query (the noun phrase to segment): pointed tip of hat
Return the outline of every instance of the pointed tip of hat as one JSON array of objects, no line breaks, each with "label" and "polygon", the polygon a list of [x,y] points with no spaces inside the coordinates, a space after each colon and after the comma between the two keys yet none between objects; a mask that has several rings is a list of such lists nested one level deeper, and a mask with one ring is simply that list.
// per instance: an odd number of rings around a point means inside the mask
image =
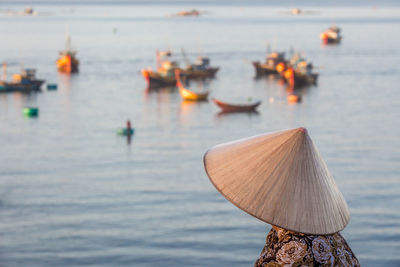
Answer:
[{"label": "pointed tip of hat", "polygon": [[307,129],[304,127],[300,127],[296,129],[299,131],[305,133],[307,133]]},{"label": "pointed tip of hat", "polygon": [[216,146],[208,151],[204,157],[205,169],[211,181],[220,193],[236,206],[257,218],[265,222],[298,232],[309,234],[330,234],[342,230],[347,224],[349,220],[349,211],[346,203],[326,165],[312,141],[305,126],[293,129],[260,135]]}]

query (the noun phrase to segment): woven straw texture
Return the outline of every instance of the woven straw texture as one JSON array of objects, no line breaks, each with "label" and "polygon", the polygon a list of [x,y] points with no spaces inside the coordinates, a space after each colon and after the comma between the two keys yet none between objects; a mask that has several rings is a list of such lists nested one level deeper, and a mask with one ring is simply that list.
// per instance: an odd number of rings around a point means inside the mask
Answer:
[{"label": "woven straw texture", "polygon": [[216,146],[209,150],[204,157],[205,169],[211,181],[220,193],[231,202],[244,211],[265,222],[293,231],[308,234],[332,234],[341,230],[349,223],[349,211],[346,203],[326,165],[304,127],[289,130],[252,137]]}]

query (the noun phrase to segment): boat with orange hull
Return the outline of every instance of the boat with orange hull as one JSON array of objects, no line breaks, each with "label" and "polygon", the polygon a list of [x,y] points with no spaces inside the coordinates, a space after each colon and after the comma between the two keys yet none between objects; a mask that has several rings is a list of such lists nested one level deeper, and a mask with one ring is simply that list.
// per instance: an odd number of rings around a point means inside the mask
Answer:
[{"label": "boat with orange hull", "polygon": [[180,78],[180,73],[177,69],[175,72],[176,76],[177,84],[176,84],[179,89],[180,94],[183,100],[190,101],[206,101],[208,97],[209,93],[209,91],[201,92],[194,92],[188,89],[184,88]]},{"label": "boat with orange hull", "polygon": [[199,92],[194,92],[184,88],[185,87],[179,87],[179,91],[181,96],[183,99],[183,100],[192,101],[206,101],[208,97],[209,93],[209,91],[198,93]]},{"label": "boat with orange hull", "polygon": [[71,49],[71,39],[69,35],[70,34],[67,34],[66,41],[66,45],[65,50],[59,52],[60,56],[56,63],[58,71],[65,73],[77,73],[79,70],[79,61],[76,57],[76,51]]},{"label": "boat with orange hull", "polygon": [[176,85],[176,81],[175,77],[163,75],[157,72],[155,72],[150,69],[142,69],[141,73],[144,78],[145,78],[148,88],[156,88],[174,86]]},{"label": "boat with orange hull", "polygon": [[239,104],[227,103],[214,98],[212,99],[215,104],[220,107],[223,112],[256,112],[256,108],[261,104],[261,101],[257,101],[249,104]]},{"label": "boat with orange hull", "polygon": [[333,26],[329,28],[324,32],[320,34],[320,37],[324,44],[337,44],[341,42],[342,38],[342,37],[340,33],[341,29],[339,27]]},{"label": "boat with orange hull", "polygon": [[293,55],[288,64],[281,63],[277,65],[277,69],[281,76],[284,81],[292,88],[298,88],[311,85],[316,85],[319,74],[314,72],[313,71],[313,64],[307,61],[297,53]]},{"label": "boat with orange hull", "polygon": [[190,64],[185,68],[180,68],[176,61],[166,60],[162,60],[162,57],[171,57],[171,52],[167,51],[161,52],[157,51],[156,55],[157,57],[157,72],[150,69],[142,69],[141,73],[145,79],[149,88],[156,88],[161,87],[174,86],[177,81],[175,75],[175,70],[179,70],[181,76],[186,78],[188,80],[197,80],[195,79],[203,80],[215,77],[215,75],[219,69],[218,67],[210,67],[209,64],[210,60],[207,58],[199,57],[194,64]]},{"label": "boat with orange hull", "polygon": [[75,56],[70,54],[62,55],[61,56],[61,51],[60,53],[61,57],[57,60],[57,67],[58,71],[66,73],[76,73],[79,71],[78,66],[79,66],[79,62],[75,57]]},{"label": "boat with orange hull", "polygon": [[306,73],[296,70],[292,68],[288,68],[284,73],[283,77],[286,83],[292,88],[298,88],[310,85],[316,85],[319,74],[317,73]]}]

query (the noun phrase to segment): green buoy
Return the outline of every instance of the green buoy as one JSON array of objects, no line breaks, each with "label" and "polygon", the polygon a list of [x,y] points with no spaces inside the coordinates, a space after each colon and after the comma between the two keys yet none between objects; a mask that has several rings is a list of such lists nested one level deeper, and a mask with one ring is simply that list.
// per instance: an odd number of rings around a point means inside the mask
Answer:
[{"label": "green buoy", "polygon": [[25,107],[23,110],[23,114],[28,117],[37,117],[39,112],[39,108],[29,107]]}]

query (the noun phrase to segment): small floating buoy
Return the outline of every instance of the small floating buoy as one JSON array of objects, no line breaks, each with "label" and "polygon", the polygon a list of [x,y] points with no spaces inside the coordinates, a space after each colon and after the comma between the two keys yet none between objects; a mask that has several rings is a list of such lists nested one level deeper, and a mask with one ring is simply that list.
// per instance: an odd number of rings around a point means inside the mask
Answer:
[{"label": "small floating buoy", "polygon": [[58,87],[57,84],[47,84],[47,89],[50,90],[57,90]]},{"label": "small floating buoy", "polygon": [[119,135],[130,136],[134,134],[134,130],[135,129],[131,128],[131,123],[128,119],[127,123],[127,127],[125,128],[120,128],[117,130],[117,134]]},{"label": "small floating buoy", "polygon": [[38,108],[30,107],[25,107],[23,110],[23,114],[28,117],[37,117],[39,112],[39,109]]},{"label": "small floating buoy", "polygon": [[287,98],[289,103],[295,103],[300,102],[301,98],[300,97],[296,95],[290,94]]}]

